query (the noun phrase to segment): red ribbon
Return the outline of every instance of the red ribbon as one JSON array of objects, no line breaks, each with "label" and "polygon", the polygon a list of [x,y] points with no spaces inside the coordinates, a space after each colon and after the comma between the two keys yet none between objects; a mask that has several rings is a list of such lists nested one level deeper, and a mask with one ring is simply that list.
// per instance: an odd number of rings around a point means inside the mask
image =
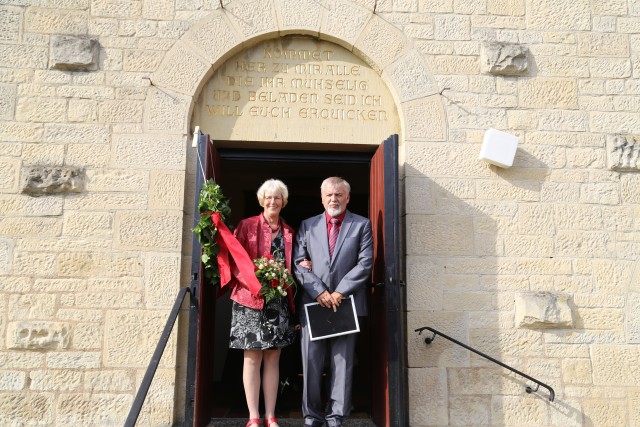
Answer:
[{"label": "red ribbon", "polygon": [[219,268],[221,284],[221,289],[231,282],[232,276],[239,283],[245,286],[254,296],[259,297],[258,293],[261,289],[261,285],[256,276],[254,263],[240,243],[220,218],[220,212],[201,212],[204,214],[210,214],[213,223],[218,230],[216,237],[216,241],[220,249],[217,258]]}]

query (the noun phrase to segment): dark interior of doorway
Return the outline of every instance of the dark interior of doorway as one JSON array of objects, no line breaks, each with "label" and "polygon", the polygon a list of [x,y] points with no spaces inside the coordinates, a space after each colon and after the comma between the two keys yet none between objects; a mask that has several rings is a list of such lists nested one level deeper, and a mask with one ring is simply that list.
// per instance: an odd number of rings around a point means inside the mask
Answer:
[{"label": "dark interior of doorway", "polygon": [[[349,182],[352,188],[349,208],[352,212],[368,217],[369,199],[369,168],[372,152],[363,152],[360,146],[358,152],[345,152],[343,145],[340,152],[329,149],[321,151],[258,150],[254,149],[219,149],[220,161],[219,182],[226,197],[230,200],[233,224],[246,217],[259,214],[262,210],[256,199],[256,191],[265,180],[271,178],[281,179],[287,185],[289,192],[289,202],[282,212],[282,218],[296,230],[302,220],[323,211],[320,195],[320,186],[323,179],[329,176],[341,176]],[[214,407],[212,413],[214,418],[245,418],[247,414],[242,382],[242,350],[228,350],[228,336],[230,317],[230,302],[227,294],[216,300],[214,367]],[[281,418],[301,418],[302,368],[300,357],[299,339],[294,344],[284,349],[281,356],[280,371],[281,386],[275,414]],[[352,418],[369,418],[371,403],[371,380],[368,355],[370,344],[368,321],[362,323],[358,344],[354,377],[353,405]]]}]

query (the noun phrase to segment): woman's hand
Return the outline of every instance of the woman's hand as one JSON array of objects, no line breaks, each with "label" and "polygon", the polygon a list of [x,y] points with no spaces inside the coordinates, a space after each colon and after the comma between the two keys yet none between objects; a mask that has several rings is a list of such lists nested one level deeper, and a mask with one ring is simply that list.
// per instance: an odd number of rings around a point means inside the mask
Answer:
[{"label": "woman's hand", "polygon": [[310,273],[312,270],[312,264],[310,260],[307,260],[306,258],[298,264],[301,267],[307,269]]}]

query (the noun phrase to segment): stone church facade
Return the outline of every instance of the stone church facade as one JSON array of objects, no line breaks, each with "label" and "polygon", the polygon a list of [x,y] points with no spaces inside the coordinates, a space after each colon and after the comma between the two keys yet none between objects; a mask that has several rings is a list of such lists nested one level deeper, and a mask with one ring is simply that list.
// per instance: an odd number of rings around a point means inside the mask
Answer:
[{"label": "stone church facade", "polygon": [[[640,0],[50,0],[7,0],[0,5],[0,415],[2,425],[123,425],[179,288],[189,286],[195,178],[199,171],[191,141],[196,126],[229,146],[248,140],[285,147],[290,143],[375,146],[391,133],[399,134],[402,258],[405,287],[407,411],[411,427],[479,425],[526,426],[640,426],[640,166]],[[184,418],[187,324],[181,320],[172,334],[137,425],[176,426]],[[556,397],[551,402],[545,389],[524,393],[525,380],[439,337],[427,346],[415,329],[430,326],[552,386]],[[478,160],[484,137],[490,127],[519,138],[513,166],[504,168]]]}]

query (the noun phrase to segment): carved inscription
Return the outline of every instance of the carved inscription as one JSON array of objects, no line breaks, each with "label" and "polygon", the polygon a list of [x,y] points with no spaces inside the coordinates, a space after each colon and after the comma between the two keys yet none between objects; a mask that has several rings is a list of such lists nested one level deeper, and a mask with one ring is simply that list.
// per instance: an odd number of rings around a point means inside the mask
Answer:
[{"label": "carved inscription", "polygon": [[208,115],[212,117],[236,117],[247,116],[255,118],[333,121],[385,122],[389,120],[389,110],[392,100],[386,95],[371,90],[369,75],[365,73],[365,66],[337,58],[333,49],[287,49],[266,45],[261,47],[251,59],[235,58],[228,62],[216,79],[216,84],[208,86],[203,98]]}]

